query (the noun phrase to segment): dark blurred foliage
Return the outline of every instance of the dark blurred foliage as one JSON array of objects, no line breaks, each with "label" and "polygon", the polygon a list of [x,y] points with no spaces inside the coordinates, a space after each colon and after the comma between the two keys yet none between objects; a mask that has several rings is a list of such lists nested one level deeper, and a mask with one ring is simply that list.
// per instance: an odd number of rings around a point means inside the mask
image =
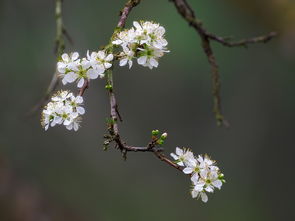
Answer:
[{"label": "dark blurred foliage", "polygon": [[[280,36],[267,44],[253,45],[249,49],[237,48],[226,48],[215,43],[213,45],[220,68],[222,83],[223,110],[231,125],[231,129],[217,128],[211,109],[212,105],[210,69],[205,56],[201,49],[198,35],[180,17],[171,3],[157,0],[144,1],[132,12],[127,25],[131,25],[133,20],[154,20],[165,26],[171,52],[161,59],[159,68],[152,71],[136,65],[130,71],[126,68],[116,68],[114,73],[116,92],[124,120],[121,126],[122,134],[130,144],[139,145],[147,143],[152,129],[166,130],[169,135],[165,147],[167,153],[172,152],[176,146],[191,147],[195,153],[207,153],[218,162],[226,177],[227,183],[222,190],[210,195],[208,204],[191,199],[189,192],[190,183],[187,177],[164,164],[149,153],[130,153],[126,162],[122,160],[120,153],[111,149],[107,152],[102,151],[103,135],[105,131],[105,119],[109,114],[109,106],[103,81],[93,81],[85,96],[86,114],[79,132],[70,132],[63,128],[52,128],[45,133],[39,123],[39,116],[25,117],[25,113],[40,99],[52,76],[55,66],[53,48],[55,32],[54,1],[20,0],[1,0],[0,5],[0,40],[1,44],[0,105],[0,152],[1,156],[0,183],[0,221],[63,220],[103,221],[122,220],[134,221],[157,220],[224,220],[228,221],[294,220],[293,210],[294,186],[294,97],[295,69],[294,54],[285,51],[294,46],[294,38],[287,38],[285,33],[294,32],[294,18],[286,21],[287,12],[294,16],[294,1],[241,0],[237,1],[189,0],[197,14],[209,31],[225,36],[250,37],[278,29]],[[107,42],[118,20],[118,12],[124,4],[124,0],[64,0],[64,19],[66,26],[74,41],[74,46],[67,45],[67,51],[77,50],[82,56],[87,49],[94,50]]]}]

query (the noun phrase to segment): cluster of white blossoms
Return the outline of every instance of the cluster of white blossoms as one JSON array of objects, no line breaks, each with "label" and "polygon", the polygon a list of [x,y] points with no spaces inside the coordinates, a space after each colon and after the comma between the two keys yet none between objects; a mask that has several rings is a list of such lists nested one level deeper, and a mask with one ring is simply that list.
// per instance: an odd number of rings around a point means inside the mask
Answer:
[{"label": "cluster of white blossoms", "polygon": [[183,167],[183,172],[190,175],[193,187],[192,186],[191,194],[193,198],[201,197],[203,202],[208,202],[208,197],[206,192],[213,193],[215,188],[220,189],[222,185],[225,181],[224,176],[220,171],[218,167],[216,166],[214,161],[210,159],[207,155],[195,157],[193,153],[189,149],[183,148],[183,149],[176,147],[176,153],[171,153],[171,155],[179,166]]},{"label": "cluster of white blossoms", "polygon": [[[166,48],[168,43],[164,37],[165,29],[157,23],[140,21],[142,22],[134,22],[134,28],[117,33],[110,45],[106,46],[105,50],[90,53],[87,51],[86,57],[80,58],[78,52],[68,54],[66,53],[62,54],[60,59],[57,63],[57,71],[59,76],[62,80],[63,85],[70,83],[76,82],[78,88],[82,88],[90,80],[104,77],[107,69],[111,68],[115,57],[119,59],[119,65],[122,66],[129,64],[129,68],[131,68],[133,58],[137,58],[138,64],[149,67],[151,69],[158,66],[158,59],[164,55],[164,53],[169,52]],[[77,131],[79,127],[79,123],[81,119],[80,115],[83,115],[85,111],[81,106],[83,99],[80,95],[76,97],[71,93],[67,91],[62,91],[53,96],[50,101],[43,109],[41,122],[46,131],[51,125],[51,127],[62,124],[66,126],[67,129]],[[122,50],[116,55],[112,53],[108,53],[106,48],[114,45],[121,46]]]},{"label": "cluster of white blossoms", "polygon": [[83,102],[83,98],[80,96],[75,96],[71,93],[67,91],[60,91],[53,95],[50,102],[44,108],[42,113],[41,124],[46,131],[49,127],[49,126],[53,127],[56,125],[63,125],[69,130],[73,130],[77,131],[79,127],[79,123],[81,120],[81,115],[85,114],[85,109],[81,106]]},{"label": "cluster of white blossoms", "polygon": [[57,68],[59,75],[62,79],[62,83],[65,85],[68,83],[72,83],[76,81],[79,88],[83,87],[85,80],[95,79],[99,77],[97,76],[103,77],[106,70],[110,68],[112,65],[111,61],[113,60],[113,54],[107,54],[103,50],[89,54],[88,50],[86,58],[79,59],[79,53],[75,52],[69,55],[65,53],[61,56],[61,60],[57,64]]},{"label": "cluster of white blossoms", "polygon": [[125,30],[118,33],[115,38],[112,42],[112,44],[121,46],[123,50],[119,55],[120,65],[121,66],[129,65],[129,68],[131,68],[133,63],[133,58],[136,58],[138,64],[151,69],[154,67],[158,67],[158,59],[164,55],[164,53],[169,52],[166,47],[168,43],[164,36],[165,32],[165,28],[156,23],[147,21],[142,21],[138,22],[134,21],[133,24],[135,26],[130,29]]}]

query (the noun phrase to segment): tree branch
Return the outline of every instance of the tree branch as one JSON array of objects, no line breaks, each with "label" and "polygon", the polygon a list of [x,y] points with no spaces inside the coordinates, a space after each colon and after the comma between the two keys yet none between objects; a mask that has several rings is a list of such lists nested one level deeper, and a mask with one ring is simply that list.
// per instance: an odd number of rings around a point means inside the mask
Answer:
[{"label": "tree branch", "polygon": [[[108,91],[109,96],[110,108],[110,114],[111,120],[109,121],[108,128],[109,135],[105,135],[106,140],[104,143],[106,149],[111,142],[115,142],[115,147],[121,151],[124,159],[126,160],[127,152],[151,152],[155,154],[159,159],[173,167],[181,171],[183,170],[176,164],[170,160],[162,153],[163,149],[159,147],[158,138],[152,135],[152,140],[145,146],[140,147],[128,145],[122,140],[120,134],[119,129],[118,120],[122,120],[118,110],[118,106],[115,95],[114,90],[113,73],[112,69],[107,71],[106,76],[106,83]],[[118,32],[122,30],[125,26],[126,21],[131,10],[140,3],[140,0],[129,0],[121,11],[119,21],[114,31],[109,44],[105,48],[109,53],[113,53],[114,47],[113,49],[112,41]]]},{"label": "tree branch", "polygon": [[191,26],[196,30],[200,37],[202,42],[202,48],[208,59],[209,63],[211,67],[213,89],[212,87],[213,103],[213,110],[218,126],[223,125],[227,127],[229,126],[228,122],[224,118],[221,109],[221,101],[220,90],[221,86],[218,66],[212,49],[210,40],[212,40],[222,44],[222,45],[230,47],[242,46],[246,47],[250,44],[259,43],[265,43],[269,41],[278,34],[274,33],[276,32],[272,32],[267,35],[241,40],[236,42],[232,42],[227,38],[220,37],[208,32],[203,26],[201,21],[196,17],[194,12],[190,5],[184,0],[168,0],[173,2],[178,12],[189,24]]},{"label": "tree branch", "polygon": [[[72,45],[73,42],[69,34],[66,30],[63,23],[62,14],[62,6],[63,0],[56,0],[55,3],[55,11],[56,29],[56,33],[54,51],[54,52],[58,61],[64,51],[65,47],[64,37],[66,37]],[[50,98],[51,95],[58,85],[59,83],[58,72],[56,69],[53,74],[52,78],[46,92],[40,101],[29,111],[28,115],[32,115],[40,110],[44,105]]]}]

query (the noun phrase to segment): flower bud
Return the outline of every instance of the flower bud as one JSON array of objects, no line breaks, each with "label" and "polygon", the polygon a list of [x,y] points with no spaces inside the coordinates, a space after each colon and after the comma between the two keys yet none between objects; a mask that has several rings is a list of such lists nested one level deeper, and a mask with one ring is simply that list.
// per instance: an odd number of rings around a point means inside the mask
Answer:
[{"label": "flower bud", "polygon": [[164,140],[167,138],[168,134],[166,132],[161,135],[161,139]]},{"label": "flower bud", "polygon": [[152,134],[153,136],[157,136],[159,134],[159,130],[152,130]]}]

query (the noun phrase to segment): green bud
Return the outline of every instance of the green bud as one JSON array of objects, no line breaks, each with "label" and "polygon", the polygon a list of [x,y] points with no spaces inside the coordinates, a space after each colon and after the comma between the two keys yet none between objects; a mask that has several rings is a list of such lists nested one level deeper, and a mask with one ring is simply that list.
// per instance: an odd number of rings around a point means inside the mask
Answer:
[{"label": "green bud", "polygon": [[160,139],[156,142],[160,145],[163,145],[164,144],[164,140]]},{"label": "green bud", "polygon": [[166,132],[161,135],[161,139],[164,140],[167,138],[168,134]]},{"label": "green bud", "polygon": [[112,85],[108,84],[104,87],[109,90],[112,89]]},{"label": "green bud", "polygon": [[159,130],[152,130],[152,134],[153,136],[157,136],[159,134]]}]

